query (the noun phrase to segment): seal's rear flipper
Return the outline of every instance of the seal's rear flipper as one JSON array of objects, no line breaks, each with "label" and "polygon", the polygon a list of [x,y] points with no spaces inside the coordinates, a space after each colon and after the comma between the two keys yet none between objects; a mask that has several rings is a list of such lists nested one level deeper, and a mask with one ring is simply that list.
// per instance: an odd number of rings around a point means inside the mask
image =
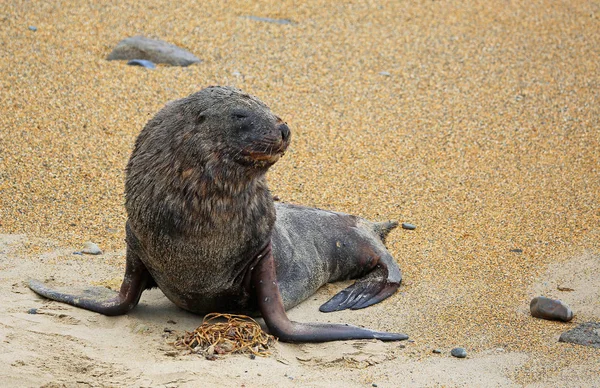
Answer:
[{"label": "seal's rear flipper", "polygon": [[356,310],[364,308],[379,302],[394,294],[400,285],[402,278],[401,273],[392,256],[386,253],[380,257],[375,268],[364,277],[358,280],[353,284],[337,294],[319,308],[320,312],[330,312],[348,309]]},{"label": "seal's rear flipper", "polygon": [[388,234],[400,224],[396,221],[387,221],[383,222],[379,222],[373,223],[372,227],[375,233],[380,237],[381,241],[385,242],[385,240]]}]

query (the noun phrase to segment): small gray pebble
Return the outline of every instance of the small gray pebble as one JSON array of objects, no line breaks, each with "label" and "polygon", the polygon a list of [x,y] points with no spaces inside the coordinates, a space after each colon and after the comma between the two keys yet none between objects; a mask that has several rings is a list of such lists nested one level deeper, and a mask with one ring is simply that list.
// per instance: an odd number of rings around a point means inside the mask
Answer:
[{"label": "small gray pebble", "polygon": [[250,354],[249,358],[252,360],[256,359],[256,356],[254,354]]},{"label": "small gray pebble", "polygon": [[37,31],[37,27],[35,26],[29,26],[28,28],[29,30],[34,32]]},{"label": "small gray pebble", "polygon": [[413,230],[416,229],[416,226],[412,224],[408,223],[403,223],[402,226],[403,229]]},{"label": "small gray pebble", "polygon": [[243,17],[251,20],[265,22],[279,24],[293,24],[293,22],[289,19],[277,19],[265,17],[261,17],[249,15],[245,15],[247,16],[241,16]]},{"label": "small gray pebble", "polygon": [[381,71],[383,72],[379,72],[379,75],[386,76],[388,77],[392,75],[390,73],[386,71]]},{"label": "small gray pebble", "polygon": [[37,314],[37,308],[31,308],[28,310],[28,314]]},{"label": "small gray pebble", "polygon": [[127,65],[134,66],[140,66],[149,69],[154,69],[156,68],[156,64],[151,61],[142,59],[132,59],[127,62]]},{"label": "small gray pebble", "polygon": [[101,249],[94,243],[89,241],[84,244],[83,250],[82,248],[82,253],[95,255],[99,255],[103,253]]},{"label": "small gray pebble", "polygon": [[436,354],[440,354],[443,352],[439,349],[433,349],[433,350],[432,352]]},{"label": "small gray pebble", "polygon": [[375,383],[372,383],[372,387],[377,387],[379,386]]},{"label": "small gray pebble", "polygon": [[80,251],[76,251],[72,253],[75,255],[82,255],[84,254]]},{"label": "small gray pebble", "polygon": [[465,358],[467,355],[467,353],[465,349],[460,347],[458,347],[451,350],[451,355],[458,358]]}]

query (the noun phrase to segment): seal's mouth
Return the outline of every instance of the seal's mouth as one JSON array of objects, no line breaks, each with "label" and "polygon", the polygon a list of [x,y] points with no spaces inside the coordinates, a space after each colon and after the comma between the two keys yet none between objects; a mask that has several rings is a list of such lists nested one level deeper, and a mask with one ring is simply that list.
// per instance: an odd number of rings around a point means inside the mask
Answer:
[{"label": "seal's mouth", "polygon": [[248,162],[254,166],[259,167],[266,167],[276,163],[284,154],[290,142],[282,141],[278,144],[273,144],[255,147],[252,149],[245,149],[241,153],[246,162]]},{"label": "seal's mouth", "polygon": [[291,135],[288,125],[278,118],[277,125],[270,131],[266,134],[255,140],[243,148],[239,154],[241,157],[239,161],[243,164],[259,168],[269,167],[278,161],[285,153],[290,143]]}]

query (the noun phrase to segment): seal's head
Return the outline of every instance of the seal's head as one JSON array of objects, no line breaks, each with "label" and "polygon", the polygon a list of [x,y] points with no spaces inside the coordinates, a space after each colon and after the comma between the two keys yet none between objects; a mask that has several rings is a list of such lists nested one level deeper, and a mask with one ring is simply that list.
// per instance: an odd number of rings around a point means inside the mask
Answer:
[{"label": "seal's head", "polygon": [[[176,103],[186,111],[185,117],[192,122],[181,132],[184,148],[186,144],[203,148],[201,154],[205,156],[211,154],[216,157],[225,165],[236,163],[249,169],[260,172],[265,170],[277,161],[285,152],[290,142],[291,133],[289,127],[278,117],[260,100],[235,88],[215,86],[204,89]],[[191,148],[190,153],[197,153]]]},{"label": "seal's head", "polygon": [[221,218],[230,220],[230,214],[242,214],[242,210],[256,215],[263,214],[272,207],[270,194],[264,176],[269,167],[279,160],[289,146],[291,134],[288,126],[258,99],[235,88],[215,86],[206,88],[185,98],[170,102],[149,121],[138,137],[127,167],[126,192],[126,205],[130,219],[168,218],[175,219],[180,215],[189,215],[190,223],[202,212],[204,220]]}]

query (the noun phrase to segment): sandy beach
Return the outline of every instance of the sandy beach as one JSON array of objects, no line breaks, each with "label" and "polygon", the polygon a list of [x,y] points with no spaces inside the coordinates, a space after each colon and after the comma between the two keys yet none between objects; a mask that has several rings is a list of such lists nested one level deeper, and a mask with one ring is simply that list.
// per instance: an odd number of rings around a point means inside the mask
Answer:
[{"label": "sandy beach", "polygon": [[[69,0],[60,2],[9,1],[0,3],[0,344],[0,385],[8,387],[117,386],[146,387],[445,387],[466,386],[600,387],[600,349],[557,342],[561,333],[585,322],[600,321],[600,5],[593,1],[467,2],[351,1],[259,2],[181,1],[107,2]],[[166,103],[211,85],[232,85],[258,97],[287,122],[293,133],[289,151],[267,174],[271,191],[283,201],[349,213],[378,221],[392,219],[417,225],[415,230],[396,229],[386,243],[403,272],[404,281],[396,295],[368,309],[322,314],[317,308],[349,283],[328,285],[288,314],[298,321],[346,323],[410,335],[410,341],[391,343],[368,340],[296,345],[277,342],[270,357],[226,356],[214,361],[174,351],[171,333],[195,329],[203,318],[176,308],[158,289],[144,293],[139,306],[126,316],[108,317],[40,298],[27,288],[26,279],[35,278],[73,286],[100,285],[118,289],[123,275],[125,250],[124,168],[141,127]],[[120,40],[137,34],[164,40],[191,51],[203,61],[188,67],[158,66],[154,71],[104,59]],[[528,303],[538,294],[561,300],[571,307],[576,316],[569,324],[531,318]],[[104,255],[74,255],[89,240],[99,245]],[[454,346],[467,349],[467,359],[449,355]],[[290,20],[284,24],[249,17]]]}]

